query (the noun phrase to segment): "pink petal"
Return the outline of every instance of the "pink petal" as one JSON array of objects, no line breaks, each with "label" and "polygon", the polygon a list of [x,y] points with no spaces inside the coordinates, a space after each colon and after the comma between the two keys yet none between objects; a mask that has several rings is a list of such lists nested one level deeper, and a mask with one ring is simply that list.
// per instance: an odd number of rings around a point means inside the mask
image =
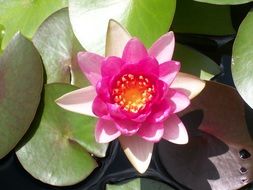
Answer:
[{"label": "pink petal", "polygon": [[162,101],[163,101],[165,97],[167,97],[169,87],[168,89],[168,86],[166,82],[165,84],[165,82],[161,80],[157,80],[156,83],[156,91],[155,96],[153,102],[157,104],[158,104]]},{"label": "pink petal", "polygon": [[110,101],[110,96],[111,98],[109,90],[109,82],[110,78],[108,77],[103,77],[102,80],[98,81],[97,85],[96,86],[96,91],[98,95],[103,101],[108,102]]},{"label": "pink petal", "polygon": [[141,124],[127,119],[123,119],[113,118],[113,119],[116,124],[117,129],[124,135],[128,135],[127,136],[135,134],[139,129],[141,125]]},{"label": "pink petal", "polygon": [[169,119],[164,122],[164,132],[163,137],[164,139],[176,144],[187,144],[188,142],[188,135],[184,125],[180,119],[174,113]]},{"label": "pink petal", "polygon": [[112,118],[116,118],[120,119],[129,120],[136,122],[140,122],[138,123],[145,121],[147,117],[150,113],[150,110],[144,110],[144,112],[138,113],[132,113],[122,109],[119,105],[115,104],[107,104],[109,112]]},{"label": "pink petal", "polygon": [[110,21],[109,19],[108,30],[107,28],[106,44],[105,55],[108,56],[115,56],[122,57],[122,53],[127,43],[131,38],[131,35],[126,31],[124,27],[123,27],[116,21],[111,19]]},{"label": "pink petal", "polygon": [[117,138],[121,135],[120,131],[118,131],[118,130],[113,122],[109,120],[102,119],[100,118],[97,123],[96,126],[95,134],[95,138],[98,143],[107,143],[112,141]]},{"label": "pink petal", "polygon": [[173,32],[169,32],[159,38],[152,46],[149,50],[149,55],[153,56],[157,59],[160,64],[171,60],[173,53],[175,45],[175,41],[174,34]]},{"label": "pink petal", "polygon": [[155,58],[150,57],[146,57],[137,63],[133,64],[124,65],[122,68],[122,73],[128,73],[146,75],[153,75],[157,77],[158,77],[159,73],[159,65]]},{"label": "pink petal", "polygon": [[189,100],[188,96],[187,96],[183,93],[176,90],[174,90],[170,89],[169,94],[168,92],[169,98],[173,104],[172,105],[171,104],[173,113],[176,113],[181,111],[185,109],[190,104],[190,100]]},{"label": "pink petal", "polygon": [[92,106],[92,110],[95,115],[99,117],[102,117],[108,114],[107,106],[102,100],[102,99],[97,96],[94,100]]},{"label": "pink petal", "polygon": [[92,111],[92,103],[96,96],[96,92],[94,87],[92,86],[87,86],[89,87],[79,89],[66,94],[56,100],[56,103],[63,108],[70,111],[86,115],[96,117]]},{"label": "pink petal", "polygon": [[150,115],[151,111],[150,110],[146,110],[145,112],[138,115],[137,117],[131,119],[134,121],[139,122],[144,122],[149,115]]},{"label": "pink petal", "polygon": [[120,72],[121,68],[121,67],[123,64],[124,63],[122,59],[118,58],[119,57],[109,56],[111,57],[107,57],[102,63],[101,72],[103,77],[111,77],[116,75]]},{"label": "pink petal", "polygon": [[145,122],[147,123],[143,123],[139,130],[138,129],[137,135],[148,141],[154,142],[158,142],[162,138],[164,131],[164,125],[161,121],[161,123],[151,123]]},{"label": "pink petal", "polygon": [[160,80],[162,80],[169,85],[172,83],[178,73],[180,69],[180,62],[174,61],[170,61],[160,64],[159,69]]},{"label": "pink petal", "polygon": [[147,51],[144,45],[136,38],[131,38],[133,39],[129,40],[125,47],[123,52],[122,59],[128,64],[133,64],[137,63],[141,60],[147,57],[148,55]]},{"label": "pink petal", "polygon": [[120,136],[119,139],[121,146],[125,153],[127,157],[136,170],[140,173],[144,173],[147,169],[150,163],[152,155],[154,142],[151,142],[147,141],[137,136]]},{"label": "pink petal", "polygon": [[96,86],[97,82],[101,79],[101,65],[104,58],[104,57],[101,56],[93,53],[85,52],[79,52],[77,56],[78,63],[82,71],[93,86]]},{"label": "pink petal", "polygon": [[174,81],[172,83],[170,87],[172,88],[176,88],[181,90],[182,91],[191,99],[198,95],[204,88],[205,86],[205,81],[202,80],[192,75],[191,75],[184,73],[179,72],[176,77]]},{"label": "pink petal", "polygon": [[108,104],[108,110],[111,116],[111,117],[121,119],[127,119],[127,118],[126,114],[123,113],[119,105],[117,104],[109,104],[108,102],[107,106]]},{"label": "pink petal", "polygon": [[153,106],[152,111],[152,112],[148,118],[148,122],[155,123],[162,122],[170,115],[171,111],[171,106],[169,101],[166,100],[162,101],[162,102],[158,104]]}]

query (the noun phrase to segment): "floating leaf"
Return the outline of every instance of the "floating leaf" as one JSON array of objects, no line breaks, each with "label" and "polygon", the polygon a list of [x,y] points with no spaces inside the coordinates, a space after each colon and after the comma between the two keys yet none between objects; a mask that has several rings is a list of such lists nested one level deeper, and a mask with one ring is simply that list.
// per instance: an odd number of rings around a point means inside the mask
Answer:
[{"label": "floating leaf", "polygon": [[155,180],[144,178],[136,178],[138,179],[133,179],[135,180],[128,181],[122,184],[117,184],[113,185],[107,184],[106,186],[106,190],[159,190],[173,190],[175,189],[161,182]]},{"label": "floating leaf", "polygon": [[167,142],[163,141],[158,145],[158,150],[161,161],[167,172],[180,183],[191,189],[203,189],[207,190],[216,189],[238,189],[253,180],[253,164],[252,159],[253,149],[253,142],[248,132],[245,117],[244,104],[236,90],[227,86],[213,82],[207,82],[205,89],[194,99],[193,99],[189,108],[182,112],[181,117],[189,133],[189,143],[184,146],[180,146]]},{"label": "floating leaf", "polygon": [[2,57],[0,59],[0,130],[1,137],[0,140],[0,158],[4,157],[18,142],[23,136],[29,127],[35,115],[40,99],[43,82],[43,72],[42,63],[39,54],[31,42],[23,37],[19,32],[14,37],[3,53]]},{"label": "floating leaf", "polygon": [[47,83],[60,82],[70,83],[74,85],[80,86],[84,86],[88,84],[87,80],[85,80],[84,76],[81,71],[77,63],[76,56],[77,52],[83,51],[83,49],[75,37],[72,30],[69,19],[67,9],[63,9],[51,15],[40,27],[33,37],[33,41],[35,45],[40,53],[42,57],[47,76]]},{"label": "floating leaf", "polygon": [[210,80],[213,76],[218,74],[220,73],[220,69],[218,65],[212,60],[208,57],[194,49],[184,45],[177,43],[175,47],[175,51],[173,57],[174,60],[177,60],[181,62],[181,71],[197,76],[204,80]]},{"label": "floating leaf", "polygon": [[6,29],[4,39],[3,37],[2,49],[4,49],[12,37],[17,31],[21,31],[27,37],[31,38],[41,23],[50,15],[54,12],[62,8],[67,6],[67,0],[53,0],[55,1],[47,0],[41,0],[37,1],[29,0],[0,0],[0,23],[4,25]]},{"label": "floating leaf", "polygon": [[96,155],[100,157],[104,157],[108,144],[99,144],[95,142],[94,131],[95,119],[63,110],[55,102],[55,100],[64,94],[71,91],[76,90],[76,87],[65,84],[50,84],[45,86],[44,107],[40,110],[43,111],[42,116],[35,127],[27,142],[16,152],[19,160],[23,166],[31,175],[45,183],[60,186],[71,185],[79,182],[87,177],[98,165],[88,152]]},{"label": "floating leaf", "polygon": [[157,1],[149,0],[142,0],[138,1],[132,0],[108,0],[104,1],[98,0],[89,1],[77,0],[69,0],[70,20],[72,24],[74,32],[82,45],[90,51],[100,53],[104,53],[106,31],[109,19],[114,19],[122,24],[130,31],[131,35],[136,36],[142,40],[148,48],[159,36],[168,31],[168,30],[172,21],[176,4],[176,0],[155,0]]},{"label": "floating leaf", "polygon": [[233,48],[232,70],[232,74],[235,85],[238,91],[243,98],[246,102],[252,109],[253,107],[253,74],[252,76],[253,68],[253,45],[252,47],[253,41],[253,11],[250,11],[242,23],[239,29],[238,34],[235,40]]},{"label": "floating leaf", "polygon": [[252,0],[194,0],[200,2],[213,4],[226,5],[231,5],[242,4],[250,2],[252,2]]},{"label": "floating leaf", "polygon": [[234,34],[235,30],[233,29],[230,12],[230,6],[219,6],[201,3],[195,2],[192,0],[177,0],[177,7],[172,26],[172,30],[175,32],[182,33],[207,34],[208,35],[227,35]]}]

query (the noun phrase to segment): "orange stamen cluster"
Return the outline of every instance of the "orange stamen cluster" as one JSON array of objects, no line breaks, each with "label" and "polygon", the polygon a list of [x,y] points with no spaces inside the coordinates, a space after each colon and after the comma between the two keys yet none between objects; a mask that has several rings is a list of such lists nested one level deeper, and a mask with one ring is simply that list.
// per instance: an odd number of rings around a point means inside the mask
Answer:
[{"label": "orange stamen cluster", "polygon": [[151,101],[154,95],[155,91],[155,87],[152,81],[151,81],[146,77],[141,75],[125,74],[116,81],[113,88],[112,95],[113,101],[119,105],[123,109],[130,112],[135,113],[139,112],[140,110],[144,109],[147,104],[147,103]]}]

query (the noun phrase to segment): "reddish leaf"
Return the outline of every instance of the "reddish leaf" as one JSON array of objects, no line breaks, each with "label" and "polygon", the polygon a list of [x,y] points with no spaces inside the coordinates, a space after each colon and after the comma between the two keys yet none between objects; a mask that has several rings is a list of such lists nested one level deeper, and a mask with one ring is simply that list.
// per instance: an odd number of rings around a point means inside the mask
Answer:
[{"label": "reddish leaf", "polygon": [[[244,103],[237,92],[233,88],[213,82],[207,82],[205,88],[200,95],[193,99],[190,107],[181,114],[182,119],[188,130],[190,136],[188,145],[180,146],[163,141],[159,145],[159,154],[161,161],[168,173],[174,177],[177,181],[192,189],[209,189],[220,190],[237,189],[249,183],[253,180],[253,142],[248,132],[245,117]],[[244,159],[240,158],[240,151],[246,155]]]}]

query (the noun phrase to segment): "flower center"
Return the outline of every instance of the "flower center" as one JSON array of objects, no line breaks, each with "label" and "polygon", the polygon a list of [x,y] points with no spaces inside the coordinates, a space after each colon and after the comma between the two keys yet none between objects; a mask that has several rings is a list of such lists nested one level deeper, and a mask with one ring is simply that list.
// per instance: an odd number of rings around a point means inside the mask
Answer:
[{"label": "flower center", "polygon": [[141,110],[144,109],[147,104],[147,103],[151,101],[154,95],[155,91],[155,87],[152,81],[151,81],[146,77],[141,75],[125,74],[116,81],[112,92],[113,101],[119,105],[123,109],[130,112],[135,113],[136,113]]}]

